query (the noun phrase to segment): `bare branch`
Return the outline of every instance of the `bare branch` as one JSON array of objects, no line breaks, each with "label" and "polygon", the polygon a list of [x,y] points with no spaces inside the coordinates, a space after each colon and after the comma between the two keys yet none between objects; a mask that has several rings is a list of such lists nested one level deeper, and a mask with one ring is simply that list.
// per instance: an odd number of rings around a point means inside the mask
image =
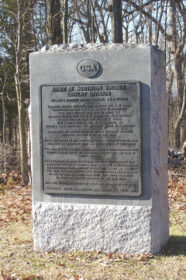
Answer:
[{"label": "bare branch", "polygon": [[[144,10],[143,6],[140,6],[133,2],[134,1],[128,0],[126,1],[131,4],[134,8],[142,13],[155,23],[157,25],[159,24],[159,28],[163,35],[165,36],[166,40],[170,41],[172,40],[172,36],[170,34],[166,33],[166,32],[162,25],[160,24],[159,23],[158,20],[151,15],[147,12]],[[127,0],[123,0],[125,1]]]}]

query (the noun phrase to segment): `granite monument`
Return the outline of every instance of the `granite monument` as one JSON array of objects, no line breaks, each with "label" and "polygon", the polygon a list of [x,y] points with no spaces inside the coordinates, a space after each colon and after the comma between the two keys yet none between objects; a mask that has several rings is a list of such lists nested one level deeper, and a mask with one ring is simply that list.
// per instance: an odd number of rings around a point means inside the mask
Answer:
[{"label": "granite monument", "polygon": [[134,254],[159,252],[169,237],[167,182],[167,115],[164,56],[163,52],[151,46],[142,45],[129,47],[122,44],[91,44],[87,45],[69,45],[53,46],[30,55],[31,91],[31,112],[33,199],[34,245],[36,249],[42,249],[48,251],[99,250],[105,252],[120,252]]}]

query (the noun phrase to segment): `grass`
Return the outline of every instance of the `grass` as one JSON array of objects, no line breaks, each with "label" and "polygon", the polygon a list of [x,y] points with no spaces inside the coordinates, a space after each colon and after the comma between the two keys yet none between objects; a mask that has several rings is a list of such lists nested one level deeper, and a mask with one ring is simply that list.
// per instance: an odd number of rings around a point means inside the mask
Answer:
[{"label": "grass", "polygon": [[[142,256],[132,257],[119,254],[104,254],[97,252],[81,252],[77,251],[70,253],[54,253],[36,252],[33,250],[32,229],[32,222],[23,223],[22,221],[16,222],[11,222],[0,230],[0,267],[4,274],[12,276],[14,274],[15,279],[44,279],[48,280],[67,279],[72,279],[76,280],[83,279],[100,280],[139,279],[139,280],[148,279],[169,280],[173,279],[186,280],[186,235],[183,231],[183,225],[186,219],[186,213],[175,212],[170,214],[170,231],[171,233],[170,240],[163,250],[162,254],[151,256]],[[179,217],[181,224],[175,223],[174,216]]]}]

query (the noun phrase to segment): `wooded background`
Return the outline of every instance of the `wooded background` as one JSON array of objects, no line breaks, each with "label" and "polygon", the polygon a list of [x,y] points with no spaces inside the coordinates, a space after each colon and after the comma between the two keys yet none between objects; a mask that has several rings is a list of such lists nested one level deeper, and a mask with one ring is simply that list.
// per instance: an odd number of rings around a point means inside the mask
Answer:
[{"label": "wooded background", "polygon": [[169,128],[169,145],[180,148],[186,139],[186,105],[185,66],[186,61],[185,54],[186,23],[185,0],[180,0],[37,0],[0,0],[0,7],[0,172],[7,173],[14,169],[23,175],[23,186],[29,183],[30,165],[29,123],[28,110],[30,101],[29,92],[29,53],[54,44],[83,43],[107,43],[111,42],[129,44],[150,44],[160,48],[165,52],[165,62],[167,74],[167,93]]}]

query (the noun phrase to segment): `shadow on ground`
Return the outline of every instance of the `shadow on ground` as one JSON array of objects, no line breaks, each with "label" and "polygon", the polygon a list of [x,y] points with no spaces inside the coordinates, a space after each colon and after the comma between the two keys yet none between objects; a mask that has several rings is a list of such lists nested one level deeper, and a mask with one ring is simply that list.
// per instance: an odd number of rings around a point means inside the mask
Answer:
[{"label": "shadow on ground", "polygon": [[181,236],[174,235],[170,236],[169,240],[165,247],[163,248],[162,253],[163,255],[167,256],[171,256],[186,255],[186,236]]}]

